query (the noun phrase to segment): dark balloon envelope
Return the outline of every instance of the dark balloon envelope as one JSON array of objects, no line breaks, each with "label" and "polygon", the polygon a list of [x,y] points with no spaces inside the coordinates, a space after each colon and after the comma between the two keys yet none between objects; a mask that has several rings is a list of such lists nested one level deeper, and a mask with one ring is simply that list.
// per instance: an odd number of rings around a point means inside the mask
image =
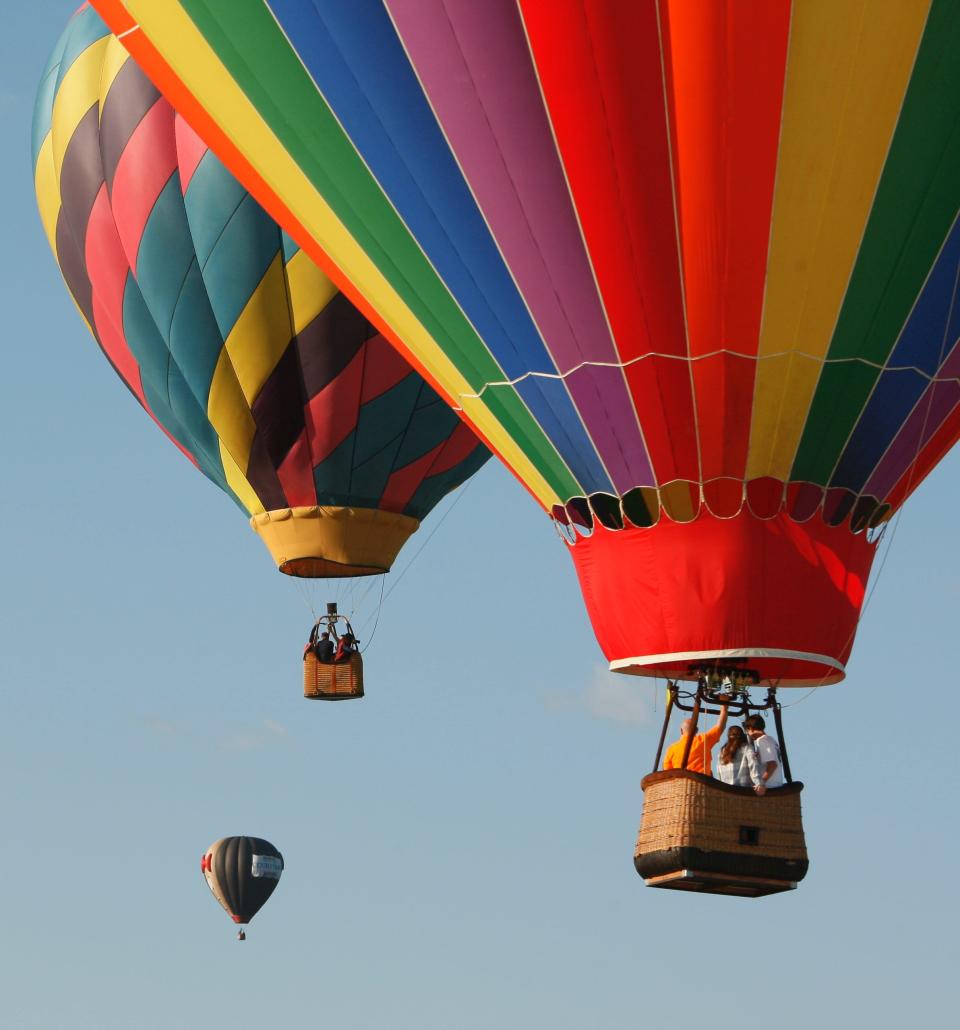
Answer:
[{"label": "dark balloon envelope", "polygon": [[256,837],[238,836],[220,839],[210,846],[201,859],[201,870],[212,893],[236,924],[248,924],[276,889],[284,867],[283,856],[270,842]]},{"label": "dark balloon envelope", "polygon": [[283,572],[310,577],[362,575],[387,571],[403,544],[437,502],[477,470],[489,455],[470,430],[220,163],[143,74],[91,7],[75,14],[50,59],[37,96],[33,140],[36,193],[45,229],[73,299],[107,358],[139,402],[187,457],[246,513]]}]

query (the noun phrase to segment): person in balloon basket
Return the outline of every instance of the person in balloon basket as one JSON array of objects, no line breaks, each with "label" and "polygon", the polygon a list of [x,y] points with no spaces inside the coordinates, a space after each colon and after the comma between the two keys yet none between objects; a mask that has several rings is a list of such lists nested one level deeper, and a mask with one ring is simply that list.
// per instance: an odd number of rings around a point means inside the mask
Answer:
[{"label": "person in balloon basket", "polygon": [[784,782],[782,760],[778,742],[765,731],[765,722],[761,716],[755,714],[747,717],[744,722],[744,729],[756,750],[760,772],[760,782],[753,787],[757,794],[763,795],[767,789],[783,786]]},{"label": "person in balloon basket", "polygon": [[727,739],[720,751],[717,764],[717,777],[721,782],[731,785],[750,788],[756,788],[761,782],[761,772],[757,753],[752,743],[739,725],[732,725],[727,732]]},{"label": "person in balloon basket", "polygon": [[335,650],[333,642],[331,641],[329,632],[322,632],[315,646],[314,650],[318,661],[325,664],[330,663],[333,659]]},{"label": "person in balloon basket", "polygon": [[307,656],[311,651],[320,663],[330,663],[334,656],[334,645],[330,638],[329,631],[318,634],[319,628],[319,621],[312,628],[308,642],[304,648],[303,657],[305,661]]},{"label": "person in balloon basket", "polygon": [[[686,769],[690,771],[700,773],[708,776],[712,775],[711,767],[712,751],[722,735],[728,716],[728,707],[726,703],[721,706],[720,716],[716,724],[710,729],[693,737],[691,744]],[[667,749],[663,765],[664,769],[682,769],[683,756],[687,738],[693,729],[693,719],[685,718],[680,727],[681,737]]]},{"label": "person in balloon basket", "polygon": [[352,633],[346,632],[340,638],[333,661],[337,663],[348,662],[353,655],[357,653],[356,640]]}]

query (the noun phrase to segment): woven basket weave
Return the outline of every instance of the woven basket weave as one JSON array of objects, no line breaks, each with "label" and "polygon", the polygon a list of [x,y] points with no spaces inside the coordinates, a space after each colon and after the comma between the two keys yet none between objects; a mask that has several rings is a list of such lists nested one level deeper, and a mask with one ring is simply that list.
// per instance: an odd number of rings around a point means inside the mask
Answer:
[{"label": "woven basket weave", "polygon": [[304,660],[304,696],[309,699],[340,700],[364,697],[362,656],[355,654],[346,662],[338,663],[320,663],[312,652],[308,652]]},{"label": "woven basket weave", "polygon": [[643,780],[644,798],[643,816],[635,850],[635,866],[645,878],[664,875],[686,866],[731,875],[766,876],[798,881],[807,873],[808,861],[802,825],[800,799],[802,784],[796,783],[770,790],[761,798],[748,788],[731,787],[704,775],[683,770],[652,773]]}]

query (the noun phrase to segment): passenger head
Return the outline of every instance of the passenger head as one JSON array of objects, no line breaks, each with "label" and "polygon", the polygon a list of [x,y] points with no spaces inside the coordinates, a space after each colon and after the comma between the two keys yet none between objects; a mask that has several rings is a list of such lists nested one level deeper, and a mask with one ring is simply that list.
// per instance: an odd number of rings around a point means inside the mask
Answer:
[{"label": "passenger head", "polygon": [[755,714],[747,717],[743,723],[743,727],[747,735],[751,740],[755,740],[764,734],[765,730],[765,722],[761,716]]},{"label": "passenger head", "polygon": [[737,753],[746,743],[746,736],[740,726],[734,725],[728,729],[727,740],[722,749],[720,754],[722,763],[727,764],[733,761]]},{"label": "passenger head", "polygon": [[685,735],[690,733],[692,728],[693,723],[692,719],[688,717],[683,720],[680,727],[680,731],[681,735]]},{"label": "passenger head", "polygon": [[325,640],[329,639],[329,632],[323,632],[321,635],[321,640]]}]

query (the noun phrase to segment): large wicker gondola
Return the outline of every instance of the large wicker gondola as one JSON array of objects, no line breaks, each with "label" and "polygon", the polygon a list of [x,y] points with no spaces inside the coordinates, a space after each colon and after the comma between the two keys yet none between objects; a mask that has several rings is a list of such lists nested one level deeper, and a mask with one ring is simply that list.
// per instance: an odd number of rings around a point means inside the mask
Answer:
[{"label": "large wicker gondola", "polygon": [[320,662],[312,651],[308,651],[304,658],[304,696],[309,699],[340,700],[359,698],[364,697],[362,656],[356,652],[346,662]]},{"label": "large wicker gondola", "polygon": [[806,875],[808,863],[801,818],[800,795],[803,784],[795,782],[768,791],[761,797],[748,788],[729,786],[710,777],[685,770],[675,769],[651,773],[643,779],[644,799],[643,817],[635,851],[635,867],[648,886],[753,897],[790,890]]}]

